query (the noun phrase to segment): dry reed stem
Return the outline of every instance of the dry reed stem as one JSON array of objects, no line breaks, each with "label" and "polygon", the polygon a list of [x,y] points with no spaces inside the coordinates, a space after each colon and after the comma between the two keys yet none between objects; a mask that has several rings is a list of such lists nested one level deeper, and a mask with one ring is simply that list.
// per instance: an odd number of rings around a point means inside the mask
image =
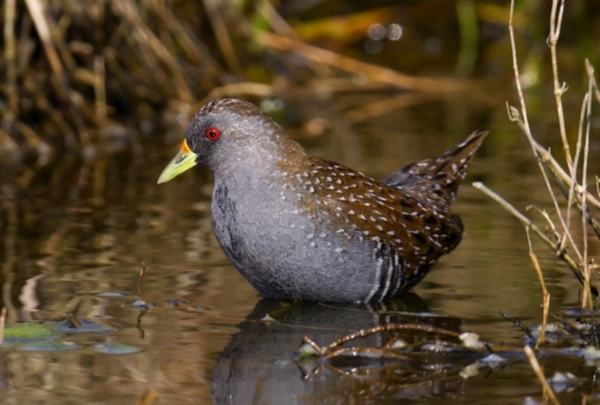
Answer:
[{"label": "dry reed stem", "polygon": [[[587,175],[589,156],[589,143],[591,116],[592,84],[588,78],[588,91],[584,98],[584,106],[581,112],[585,111],[585,120],[586,124],[585,137],[585,143],[583,146],[583,154],[582,177],[581,182],[582,186],[581,207],[582,232],[583,246],[583,258],[582,263],[585,279],[585,287],[581,299],[582,303],[588,303],[589,307],[593,308],[590,295],[588,295],[590,288],[591,271],[588,259],[588,234],[587,229],[588,217],[592,218],[587,207],[585,195],[587,194]],[[583,115],[580,124],[580,133],[582,132],[583,122]]]},{"label": "dry reed stem", "polygon": [[565,262],[583,286],[585,279],[577,263],[567,254],[565,249],[562,249],[559,243],[552,240],[536,225],[527,217],[517,210],[514,206],[480,182],[472,183],[475,188],[485,193],[523,223],[527,228],[531,230],[556,253],[557,257]]},{"label": "dry reed stem", "polygon": [[294,52],[313,62],[331,66],[350,73],[365,76],[369,79],[404,89],[434,93],[444,93],[471,90],[475,87],[473,83],[465,81],[415,77],[365,62],[354,59],[320,48],[309,45],[294,39],[271,33],[263,32],[256,35],[255,39],[261,46],[279,51]]},{"label": "dry reed stem", "polygon": [[158,392],[153,388],[151,389],[147,389],[138,400],[137,405],[153,405],[158,397]]},{"label": "dry reed stem", "polygon": [[[580,116],[580,123],[578,129],[578,134],[576,143],[574,160],[569,163],[570,177],[570,185],[566,196],[567,200],[567,209],[566,218],[567,228],[570,229],[571,210],[575,196],[575,186],[577,183],[577,171],[582,148],[582,136],[583,122],[585,115],[585,107],[587,104],[588,95],[586,94],[583,99]],[[565,194],[564,190],[561,189],[564,196]]]},{"label": "dry reed stem", "polygon": [[540,366],[535,355],[532,350],[529,346],[525,346],[524,349],[525,353],[527,356],[531,366],[535,373],[543,388],[545,393],[554,405],[560,405],[560,403],[557,399],[553,391],[546,380],[543,371]]},{"label": "dry reed stem", "polygon": [[[535,142],[534,147],[537,155],[548,172],[558,184],[562,191],[567,190],[573,185],[575,192],[575,203],[581,203],[577,194],[582,194],[582,186],[577,183],[573,184],[571,176],[565,172],[563,168],[559,165],[550,152],[536,142]],[[589,193],[585,193],[587,204],[599,209],[600,209],[600,200]],[[564,193],[565,197],[568,197],[568,193]]]},{"label": "dry reed stem", "polygon": [[[559,219],[565,235],[576,254],[578,260],[581,260],[582,256],[570,233],[560,209],[558,202],[553,192],[548,176],[538,155],[539,144],[533,138],[529,124],[527,110],[521,83],[517,57],[515,36],[513,23],[514,11],[514,0],[511,0],[509,22],[509,33],[511,48],[514,75],[520,106],[520,110],[513,107],[509,108],[509,117],[513,122],[517,122],[529,141],[541,171],[545,184],[552,199],[556,213]],[[555,32],[558,33],[560,30],[560,26]],[[559,0],[552,0],[555,2]]]},{"label": "dry reed stem", "polygon": [[586,71],[588,75],[589,80],[592,82],[592,86],[594,91],[594,93],[593,93],[595,97],[597,102],[600,103],[600,91],[598,88],[597,82],[596,82],[594,74],[594,69],[592,65],[590,63],[588,59],[586,59],[585,62],[586,67]]},{"label": "dry reed stem", "polygon": [[[387,324],[370,328],[362,329],[350,334],[343,336],[326,346],[322,347],[315,342],[308,336],[303,336],[302,342],[309,345],[321,356],[327,356],[329,359],[331,353],[339,353],[338,351],[338,347],[350,341],[360,338],[375,334],[393,331],[408,330],[422,331],[428,333],[433,333],[450,336],[459,339],[461,334],[450,330],[443,329],[429,325],[419,324]],[[345,351],[349,348],[341,348],[340,350]],[[486,348],[489,352],[490,349],[486,344]]]},{"label": "dry reed stem", "polygon": [[548,317],[549,313],[550,295],[545,286],[543,275],[537,256],[533,250],[530,232],[530,228],[526,226],[526,231],[529,249],[529,255],[538,276],[542,292],[543,298],[543,317],[542,321],[541,332],[536,342],[536,349],[541,344],[545,343],[545,334],[547,322]]},{"label": "dry reed stem", "polygon": [[203,0],[203,2],[213,29],[217,42],[230,70],[240,77],[241,71],[240,64],[238,59],[228,30],[223,17],[224,5],[226,3],[216,0]]},{"label": "dry reed stem", "polygon": [[327,360],[350,353],[355,356],[359,353],[368,357],[374,357],[392,359],[400,361],[404,361],[409,360],[408,356],[399,354],[387,349],[368,347],[362,347],[346,347],[338,348],[332,351],[329,351],[325,356],[324,354],[323,359]]},{"label": "dry reed stem", "polygon": [[145,330],[142,328],[141,323],[142,319],[147,312],[149,307],[145,307],[145,306],[141,308],[137,318],[136,325],[136,327],[138,331],[138,335],[140,340],[144,340],[145,338]]},{"label": "dry reed stem", "polygon": [[39,0],[25,0],[28,9],[43,46],[46,55],[56,78],[56,82],[58,83],[57,90],[59,94],[67,103],[74,123],[78,130],[79,138],[81,143],[84,148],[90,146],[90,140],[88,132],[72,98],[71,89],[65,72],[55,47],[51,39],[49,25],[52,24],[51,20],[46,18],[43,5]]},{"label": "dry reed stem", "polygon": [[559,126],[561,138],[568,167],[570,168],[574,165],[570,152],[569,145],[566,134],[564,114],[562,103],[562,96],[567,89],[566,83],[559,84],[559,80],[557,56],[557,44],[560,34],[564,10],[564,0],[553,0],[550,19],[550,32],[547,41],[551,51],[551,58],[553,78],[554,93],[556,102],[557,113],[559,120]]},{"label": "dry reed stem", "polygon": [[66,314],[67,319],[75,329],[80,328],[81,328],[82,324],[81,323],[75,315],[71,312],[70,312]]},{"label": "dry reed stem", "polygon": [[258,2],[257,8],[257,12],[267,21],[269,25],[273,30],[279,34],[292,38],[299,39],[298,36],[294,30],[287,22],[277,11],[273,5],[267,0],[262,0]]},{"label": "dry reed stem", "polygon": [[7,310],[5,307],[3,307],[0,313],[0,345],[1,347],[3,343],[4,333],[5,323]]},{"label": "dry reed stem", "polygon": [[160,40],[156,35],[140,17],[139,11],[134,3],[130,0],[113,3],[118,5],[118,9],[130,24],[136,37],[138,45],[147,51],[151,51],[159,60],[168,66],[173,76],[172,81],[177,91],[178,98],[185,102],[192,102],[194,97],[185,80],[185,74],[182,68],[179,64],[176,59]]},{"label": "dry reed stem", "polygon": [[[256,10],[269,25],[274,32],[284,37],[293,39],[301,42],[301,39],[297,33],[277,11],[275,7],[271,4],[269,0],[259,0]],[[317,67],[313,61],[307,59],[307,66],[314,71],[318,71]]]},{"label": "dry reed stem", "polygon": [[430,325],[414,324],[387,324],[365,329],[362,329],[354,333],[349,334],[337,339],[326,347],[322,348],[322,353],[324,354],[329,352],[335,348],[349,341],[359,338],[365,337],[374,334],[392,331],[407,330],[415,330],[430,333],[435,333],[459,338],[461,333],[435,327]]},{"label": "dry reed stem", "polygon": [[40,39],[51,67],[55,74],[59,79],[59,85],[63,86],[58,89],[65,98],[68,97],[68,89],[64,85],[64,72],[61,61],[51,40],[48,23],[44,15],[44,11],[42,3],[38,0],[24,0],[27,6],[34,23]]},{"label": "dry reed stem", "polygon": [[196,64],[205,67],[208,73],[215,78],[217,78],[225,73],[209,51],[205,49],[202,41],[198,38],[175,16],[169,7],[164,7],[161,11],[161,16],[166,25],[172,32],[179,42],[185,49],[192,62]]},{"label": "dry reed stem", "polygon": [[138,276],[138,280],[137,291],[144,304],[148,304],[149,302],[146,298],[143,292],[142,288],[144,275],[145,275],[146,266],[145,262],[143,262],[140,267]]},{"label": "dry reed stem", "polygon": [[[600,207],[598,200],[587,191],[587,173],[589,154],[589,136],[591,117],[591,106],[592,90],[597,89],[591,66],[587,63],[589,83],[582,105],[578,135],[574,160],[571,155],[564,127],[564,116],[562,102],[562,95],[566,89],[566,85],[559,86],[556,47],[560,33],[564,8],[564,0],[553,0],[548,43],[551,49],[554,85],[561,136],[563,147],[568,164],[569,174],[557,163],[549,152],[536,142],[532,135],[528,119],[527,109],[521,84],[517,56],[513,21],[514,15],[514,0],[510,2],[509,32],[514,75],[520,106],[519,108],[508,106],[508,113],[510,120],[517,123],[527,138],[533,151],[562,228],[562,236],[558,233],[550,217],[542,211],[559,243],[554,242],[544,234],[527,218],[502,198],[480,183],[473,184],[497,201],[526,225],[528,241],[530,248],[529,254],[540,280],[544,297],[544,323],[547,319],[549,297],[543,282],[543,275],[536,256],[532,251],[529,231],[532,230],[555,251],[558,257],[564,260],[584,287],[585,292],[581,299],[584,306],[587,301],[591,306],[591,298],[586,293],[591,292],[597,296],[597,289],[590,285],[592,267],[588,259],[587,224],[589,223],[600,238],[600,224],[590,215],[587,204]],[[570,230],[570,215],[573,204],[581,211],[583,227],[583,252],[576,244]],[[555,180],[567,201],[567,213],[565,219],[550,183],[549,176]],[[580,186],[576,176],[582,159],[582,177]],[[574,252],[577,262],[570,258],[566,253],[567,246]],[[543,342],[543,334],[537,343]],[[586,125],[585,137],[582,131]]]},{"label": "dry reed stem", "polygon": [[15,41],[14,32],[16,12],[16,0],[6,0],[5,4],[4,33],[5,47],[4,52],[4,56],[6,64],[6,71],[7,75],[6,90],[9,102],[10,110],[13,116],[18,116],[19,108],[17,81],[16,56]]},{"label": "dry reed stem", "polygon": [[95,72],[94,76],[95,104],[95,111],[97,119],[104,120],[106,117],[107,112],[106,101],[105,76],[105,67],[104,58],[101,56],[96,56],[94,59],[94,68]]}]

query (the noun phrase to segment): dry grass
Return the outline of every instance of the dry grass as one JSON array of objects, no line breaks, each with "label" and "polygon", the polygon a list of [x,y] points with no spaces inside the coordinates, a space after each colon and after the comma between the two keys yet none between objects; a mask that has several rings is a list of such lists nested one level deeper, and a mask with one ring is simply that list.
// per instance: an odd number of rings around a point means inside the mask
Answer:
[{"label": "dry grass", "polygon": [[[513,22],[514,2],[512,0],[509,28],[513,59],[513,67],[519,101],[519,107],[507,106],[509,119],[517,124],[529,142],[553,204],[553,213],[533,206],[544,220],[544,226],[537,225],[526,215],[520,212],[508,202],[481,183],[474,183],[476,187],[490,196],[521,221],[525,226],[528,238],[531,232],[540,238],[568,267],[583,287],[580,306],[594,308],[593,301],[598,296],[598,286],[596,274],[597,267],[588,252],[588,229],[592,229],[596,236],[600,237],[600,227],[591,210],[600,208],[599,199],[587,190],[590,128],[592,104],[594,94],[599,102],[597,86],[591,65],[586,61],[588,77],[588,91],[584,94],[581,107],[577,139],[573,155],[565,124],[565,114],[562,101],[562,97],[567,88],[566,84],[560,82],[557,58],[557,45],[561,30],[564,10],[564,0],[553,0],[550,21],[550,32],[547,43],[550,48],[554,91],[558,120],[558,131],[562,144],[566,167],[562,167],[550,152],[535,140],[529,122],[526,102],[524,97],[516,50]],[[530,256],[538,274],[543,292],[543,324],[546,324],[549,311],[550,296],[545,287],[543,273],[536,256],[532,249],[530,240]],[[573,233],[572,214],[573,209],[579,213],[582,223],[582,233],[579,244]],[[563,198],[557,198],[553,185],[558,187]],[[538,345],[544,342],[543,332],[538,339]]]},{"label": "dry grass", "polygon": [[[37,156],[39,165],[45,165],[62,148],[79,148],[84,159],[102,152],[101,144],[111,135],[111,128],[138,126],[147,121],[160,124],[161,115],[168,121],[181,114],[190,115],[206,97],[250,95],[268,97],[277,95],[262,60],[264,55],[275,55],[283,63],[294,63],[279,56],[289,53],[298,55],[314,74],[310,80],[324,80],[315,67],[322,66],[333,67],[332,74],[345,74],[349,84],[358,72],[369,82],[382,86],[436,94],[468,89],[468,82],[430,78],[417,78],[309,45],[300,41],[294,31],[268,2],[225,7],[218,1],[189,2],[114,0],[63,2],[39,0],[7,0],[4,4],[4,50],[0,64],[0,71],[6,84],[0,91],[6,102],[0,102],[0,112],[6,125],[0,131],[0,150],[33,150]],[[260,26],[255,22],[259,17],[267,24]],[[300,88],[307,89],[306,83],[300,83]],[[299,66],[287,66],[292,71]]]}]

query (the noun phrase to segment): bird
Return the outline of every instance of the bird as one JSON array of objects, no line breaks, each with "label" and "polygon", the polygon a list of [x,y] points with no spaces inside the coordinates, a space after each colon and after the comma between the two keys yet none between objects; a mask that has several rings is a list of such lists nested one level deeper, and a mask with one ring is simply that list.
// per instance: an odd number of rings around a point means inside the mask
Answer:
[{"label": "bird", "polygon": [[346,166],[311,155],[285,133],[282,127],[252,103],[233,98],[224,98],[209,101],[192,117],[179,151],[159,177],[158,184],[167,182],[196,165],[207,166],[214,174],[214,188],[211,203],[213,231],[224,253],[234,266],[263,297],[272,299],[346,303],[371,303],[389,300],[414,286],[422,280],[439,257],[453,251],[461,241],[464,227],[460,217],[450,213],[450,207],[474,155],[487,135],[486,131],[476,131],[435,160],[423,160],[408,164],[380,182]]}]

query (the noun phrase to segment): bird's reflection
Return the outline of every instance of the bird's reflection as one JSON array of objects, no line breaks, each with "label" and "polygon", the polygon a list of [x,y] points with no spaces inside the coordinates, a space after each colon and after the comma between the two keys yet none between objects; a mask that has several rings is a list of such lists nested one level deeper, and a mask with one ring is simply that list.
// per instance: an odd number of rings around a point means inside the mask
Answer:
[{"label": "bird's reflection", "polygon": [[[379,403],[377,398],[420,397],[460,391],[463,380],[459,375],[464,366],[475,360],[473,356],[449,353],[425,358],[413,356],[402,361],[400,355],[396,358],[357,356],[350,349],[345,355],[326,360],[300,361],[291,353],[299,347],[306,335],[319,346],[325,346],[345,335],[361,330],[392,323],[397,324],[433,325],[437,328],[459,332],[462,319],[438,317],[428,313],[426,305],[417,295],[407,294],[395,301],[375,306],[327,304],[265,300],[259,301],[251,314],[239,326],[240,332],[234,335],[218,359],[212,375],[212,395],[215,404],[271,404],[322,403],[343,404],[358,402]],[[398,338],[398,333],[384,332],[354,339],[350,346],[378,348],[391,347]],[[423,334],[414,330],[410,333],[402,333],[402,343],[409,346],[423,340]],[[427,339],[435,344],[438,338],[430,333]]]}]

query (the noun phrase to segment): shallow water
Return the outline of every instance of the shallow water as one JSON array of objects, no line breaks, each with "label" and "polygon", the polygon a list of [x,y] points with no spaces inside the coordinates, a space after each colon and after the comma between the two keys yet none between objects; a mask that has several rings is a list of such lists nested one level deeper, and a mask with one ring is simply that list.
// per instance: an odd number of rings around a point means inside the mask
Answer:
[{"label": "shallow water", "polygon": [[[289,133],[313,153],[346,164],[379,179],[407,163],[440,154],[478,128],[492,131],[475,160],[452,210],[462,217],[467,231],[458,249],[439,261],[424,281],[403,297],[383,305],[347,306],[264,301],[229,263],[214,239],[209,212],[212,183],[208,170],[195,169],[160,187],[155,180],[177,149],[184,130],[175,126],[164,138],[140,135],[142,155],[127,152],[99,160],[83,172],[79,163],[67,159],[57,167],[39,171],[26,189],[10,181],[0,182],[0,276],[2,305],[8,309],[7,327],[23,321],[57,321],[71,312],[82,318],[101,321],[116,329],[104,334],[61,335],[58,339],[80,345],[77,350],[30,352],[14,347],[0,348],[0,402],[4,404],[107,404],[144,403],[171,404],[199,403],[236,404],[380,404],[410,403],[541,404],[544,391],[521,350],[525,333],[498,315],[500,310],[530,326],[541,321],[542,292],[530,260],[524,226],[470,184],[480,180],[523,210],[532,204],[551,210],[550,200],[523,134],[506,117],[505,100],[514,101],[509,71],[495,59],[506,59],[506,40],[501,51],[489,46],[487,81],[472,92],[432,98],[426,103],[394,91],[331,92],[326,88],[289,92],[276,116]],[[298,348],[304,335],[324,346],[347,333],[392,322],[421,323],[453,331],[477,332],[485,341],[515,349],[501,353],[507,360],[498,364],[481,362],[485,354],[430,352],[398,362],[348,359],[297,365],[289,355]],[[596,403],[594,365],[586,365],[582,358],[547,352],[541,359],[547,377],[567,370],[584,379],[578,386],[556,391],[561,403]],[[552,313],[577,307],[579,288],[571,273],[537,240],[533,240],[551,297]],[[455,73],[442,61],[455,58],[444,46],[442,56],[421,51],[421,42],[404,55],[396,48],[373,57],[375,63],[399,61],[395,67],[406,71]],[[547,87],[530,90],[534,128],[541,141],[559,151],[551,93]],[[123,355],[98,353],[95,344],[115,341],[142,349],[139,353]],[[148,266],[143,283],[144,296],[155,306],[144,312],[132,304],[138,300],[138,268],[143,261]],[[385,100],[405,106],[370,116],[364,106]],[[387,333],[356,342],[379,347],[396,337]],[[430,11],[405,17],[426,19],[442,13]],[[424,44],[439,33],[418,33]],[[573,96],[566,104],[578,111],[579,98]],[[413,331],[402,338],[417,341],[423,335]],[[600,143],[592,139],[591,151],[598,151]],[[576,112],[568,126],[577,126]]]},{"label": "shallow water", "polygon": [[[476,179],[484,182],[521,208],[533,203],[545,206],[548,202],[522,136],[501,117],[504,111],[487,108],[483,117],[473,113],[463,119],[448,119],[460,101],[465,112],[478,110],[462,98],[449,98],[383,116],[359,127],[342,126],[346,131],[332,130],[315,139],[302,140],[314,153],[352,165],[378,178],[410,161],[437,155],[466,136],[480,122],[489,122],[492,133],[475,161],[453,209],[462,216],[467,232],[458,250],[440,260],[431,273],[407,296],[382,306],[363,307],[292,303],[263,300],[227,261],[214,238],[208,213],[211,184],[210,174],[202,169],[184,174],[166,185],[156,186],[156,178],[176,147],[152,150],[120,176],[110,164],[107,170],[108,183],[99,191],[91,187],[74,199],[59,198],[70,193],[43,184],[4,199],[6,212],[14,214],[14,223],[7,222],[2,253],[3,303],[8,309],[8,325],[25,320],[60,320],[70,311],[89,320],[100,320],[117,329],[107,335],[61,336],[83,347],[74,351],[33,353],[11,348],[0,350],[0,387],[3,403],[81,403],[133,403],[145,394],[158,396],[157,403],[385,403],[409,401],[455,403],[534,403],[541,400],[542,390],[523,354],[513,353],[507,362],[494,367],[478,363],[481,355],[448,356],[434,354],[405,364],[352,367],[318,364],[309,366],[308,377],[289,357],[306,334],[322,346],[350,332],[394,321],[416,321],[449,329],[479,333],[484,340],[521,348],[524,342],[523,332],[497,315],[499,309],[531,326],[541,319],[539,282],[527,255],[527,244],[523,226],[469,184]],[[578,289],[573,277],[536,242],[554,311],[576,306]],[[584,376],[594,372],[577,357],[551,356],[544,361],[548,377],[557,369]],[[320,106],[303,109],[303,100],[291,100],[285,105],[297,114],[313,114],[317,108],[321,117],[337,117],[351,99],[340,97],[329,102],[337,107],[331,112]],[[140,353],[119,356],[93,352],[93,345],[105,341],[124,343],[143,349]],[[140,310],[132,305],[137,299],[138,267],[142,261],[148,264],[142,290],[154,306],[138,321]],[[581,395],[579,389],[561,394],[566,402]],[[378,345],[387,338],[381,335],[368,343]],[[350,140],[351,147],[340,148],[340,140]],[[124,296],[108,297],[103,293],[120,293]],[[461,376],[469,366],[473,376]],[[274,321],[260,320],[268,314]]]}]

